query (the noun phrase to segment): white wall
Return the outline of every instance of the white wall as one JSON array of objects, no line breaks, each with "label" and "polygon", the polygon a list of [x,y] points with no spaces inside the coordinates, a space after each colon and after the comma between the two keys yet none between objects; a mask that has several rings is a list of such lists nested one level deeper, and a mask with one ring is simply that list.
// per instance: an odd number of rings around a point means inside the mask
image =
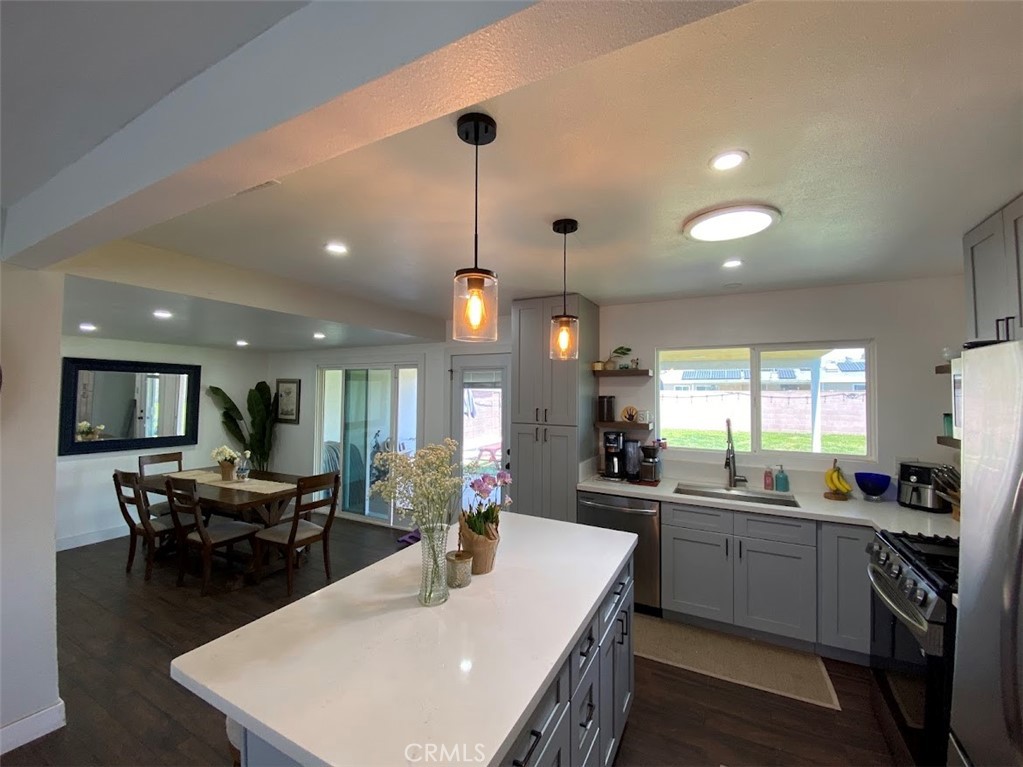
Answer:
[{"label": "white wall", "polygon": [[60,335],[63,294],[63,275],[29,271],[5,265],[0,266],[2,317],[0,321],[0,364],[5,372],[0,403],[0,752],[10,750],[64,724],[64,707],[58,695],[55,596],[56,585],[54,545],[55,515],[54,483],[60,376]]},{"label": "white wall", "polygon": [[245,398],[249,389],[260,380],[267,380],[267,354],[259,352],[121,341],[74,336],[63,336],[60,345],[60,356],[146,361],[201,365],[201,381],[198,444],[179,447],[57,457],[57,518],[56,523],[57,549],[61,550],[125,535],[127,530],[114,499],[111,477],[115,469],[136,471],[139,454],[182,450],[186,469],[211,465],[210,451],[223,443],[237,448],[222,426],[220,412],[205,390],[210,385],[220,386],[246,413]]},{"label": "white wall", "polygon": [[[944,277],[863,285],[852,285],[700,298],[601,307],[600,314],[601,350],[608,350],[617,345],[630,345],[644,367],[654,367],[658,348],[872,339],[876,342],[877,462],[842,460],[848,472],[869,469],[893,474],[896,460],[909,457],[949,461],[957,458],[957,453],[936,445],[935,436],[942,433],[942,413],[950,410],[949,378],[934,374],[934,365],[942,363],[942,347],[959,348],[965,337],[963,277]],[[657,392],[656,380],[643,383],[628,379],[614,383],[602,378],[599,393],[615,395],[618,409],[628,404],[654,411]],[[782,463],[797,469],[822,469],[831,459],[775,453],[758,457],[739,455],[740,470],[750,478],[750,485],[758,487],[765,463]],[[694,468],[674,463],[680,456],[669,451],[665,466],[666,473],[685,476]],[[685,462],[721,464],[722,452],[684,455]]]},{"label": "white wall", "polygon": [[301,422],[297,425],[278,424],[272,467],[278,471],[302,474],[320,470],[316,462],[318,434],[317,425],[322,416],[317,409],[316,385],[318,368],[345,365],[402,364],[421,364],[421,408],[419,446],[440,440],[450,435],[450,359],[453,354],[491,354],[511,351],[511,331],[510,316],[502,316],[499,321],[499,341],[495,343],[434,343],[270,354],[268,380],[272,385],[275,378],[299,378],[302,382]]}]

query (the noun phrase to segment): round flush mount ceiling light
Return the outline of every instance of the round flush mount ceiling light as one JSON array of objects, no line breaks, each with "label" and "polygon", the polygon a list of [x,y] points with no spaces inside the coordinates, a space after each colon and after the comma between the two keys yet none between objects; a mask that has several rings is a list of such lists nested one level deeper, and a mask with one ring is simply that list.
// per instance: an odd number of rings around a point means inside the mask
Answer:
[{"label": "round flush mount ceiling light", "polygon": [[79,326],[80,331],[85,332],[93,332],[98,329],[96,325],[92,323],[86,322],[82,322]]},{"label": "round flush mount ceiling light", "polygon": [[713,209],[693,216],[686,220],[683,227],[684,234],[695,240],[712,242],[732,240],[745,237],[761,232],[780,220],[782,213],[773,207],[753,204],[729,206]]},{"label": "round flush mount ceiling light", "polygon": [[728,269],[734,269],[739,267],[742,265],[742,261],[738,258],[726,260],[722,265],[722,267]]},{"label": "round flush mount ceiling light", "polygon": [[345,255],[348,253],[348,249],[346,245],[337,241],[330,241],[325,246],[325,251],[334,255]]},{"label": "round flush mount ceiling light", "polygon": [[748,153],[743,150],[729,150],[718,154],[711,159],[710,166],[714,169],[720,171],[725,171],[733,169],[744,163],[749,157]]},{"label": "round flush mount ceiling light", "polygon": [[236,341],[236,346],[241,347],[245,347],[249,345],[249,342],[245,340],[240,339]]},{"label": "round flush mount ceiling light", "polygon": [[152,314],[155,318],[162,319],[169,319],[173,317],[173,313],[171,311],[164,309],[155,309]]},{"label": "round flush mount ceiling light", "polygon": [[318,340],[322,340],[326,338],[325,334],[321,332],[314,332],[313,337],[314,339]]}]

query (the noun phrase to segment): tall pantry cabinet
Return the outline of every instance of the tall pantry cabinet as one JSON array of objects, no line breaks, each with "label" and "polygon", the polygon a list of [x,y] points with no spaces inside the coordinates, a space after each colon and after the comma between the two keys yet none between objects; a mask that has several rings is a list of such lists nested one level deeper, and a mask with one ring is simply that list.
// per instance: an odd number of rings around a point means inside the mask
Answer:
[{"label": "tall pantry cabinet", "polygon": [[562,295],[519,300],[512,305],[512,339],[511,406],[512,432],[510,461],[515,484],[515,511],[542,517],[574,522],[576,517],[576,488],[580,462],[596,456],[597,446],[593,426],[596,402],[596,379],[592,374],[591,363],[599,358],[598,317],[597,307],[586,298],[572,293],[567,300],[567,312],[579,316],[579,359],[565,361],[549,359],[550,320],[562,312]]}]

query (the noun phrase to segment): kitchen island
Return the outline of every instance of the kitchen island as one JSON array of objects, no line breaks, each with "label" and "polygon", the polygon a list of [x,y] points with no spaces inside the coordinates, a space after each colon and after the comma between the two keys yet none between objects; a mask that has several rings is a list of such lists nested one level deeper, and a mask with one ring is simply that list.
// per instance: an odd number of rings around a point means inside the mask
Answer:
[{"label": "kitchen island", "polygon": [[[453,590],[446,604],[426,609],[416,601],[422,553],[415,545],[172,661],[171,677],[245,728],[244,763],[254,766],[268,764],[392,765],[425,762],[504,764],[516,760],[528,765],[559,758],[562,764],[611,764],[630,707],[633,670],[631,648],[631,560],[637,537],[631,534],[508,513],[502,516],[500,547],[494,572],[474,578],[469,588]],[[457,530],[450,531],[449,548],[456,548]]]}]

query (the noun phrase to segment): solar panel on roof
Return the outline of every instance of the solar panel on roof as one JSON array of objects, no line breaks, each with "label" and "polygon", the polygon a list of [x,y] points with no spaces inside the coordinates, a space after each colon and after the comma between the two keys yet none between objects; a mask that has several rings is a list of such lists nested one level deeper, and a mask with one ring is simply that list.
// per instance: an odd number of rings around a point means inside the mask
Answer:
[{"label": "solar panel on roof", "polygon": [[836,363],[839,371],[848,373],[857,372],[865,372],[865,361],[844,361]]}]

